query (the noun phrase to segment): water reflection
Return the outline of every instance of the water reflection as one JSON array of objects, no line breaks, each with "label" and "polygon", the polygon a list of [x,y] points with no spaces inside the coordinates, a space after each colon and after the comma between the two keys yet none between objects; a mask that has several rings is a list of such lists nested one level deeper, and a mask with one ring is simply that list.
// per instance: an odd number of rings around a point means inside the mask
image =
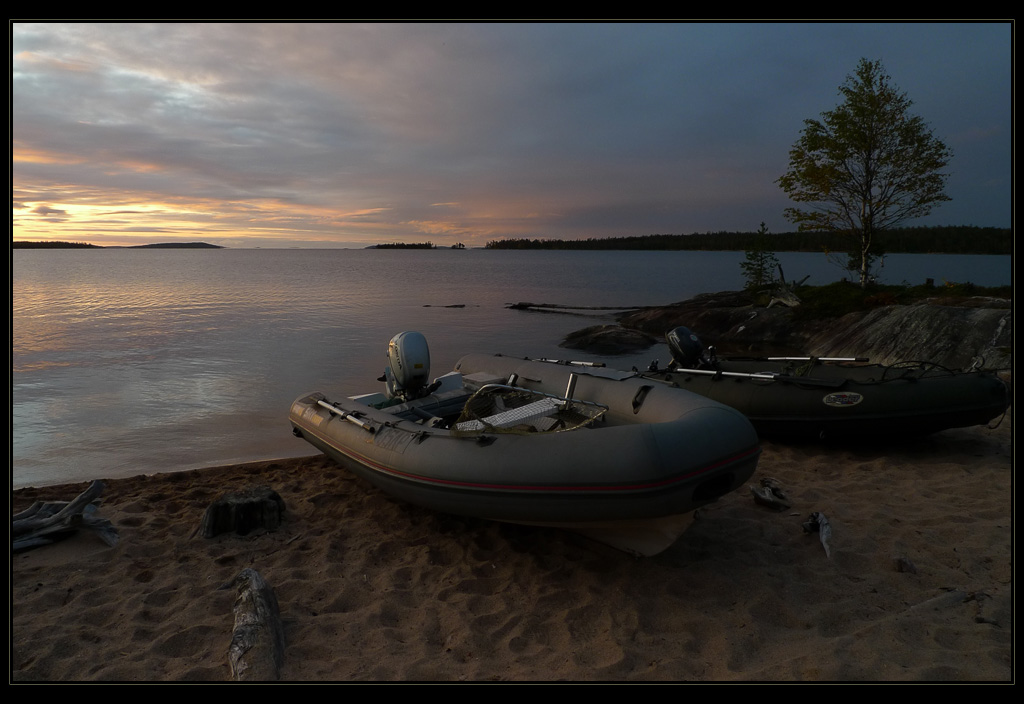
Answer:
[{"label": "water reflection", "polygon": [[[313,390],[347,394],[378,390],[387,340],[401,330],[416,329],[428,336],[434,372],[442,373],[467,352],[496,352],[524,356],[594,358],[558,348],[565,333],[610,318],[538,314],[506,309],[505,304],[522,301],[589,306],[645,306],[680,301],[699,293],[741,287],[740,252],[584,252],[217,250],[16,250],[12,270],[12,449],[14,486],[168,470],[308,452],[309,447],[291,437],[286,420],[288,404],[301,393]],[[1010,282],[1009,258],[953,258],[954,278],[982,284]],[[945,278],[937,259],[887,257],[886,274],[913,281]],[[811,282],[822,283],[839,277],[821,255],[779,255],[790,277],[812,273]],[[619,366],[645,365],[655,357],[667,362],[668,352],[662,345],[639,355],[607,360]],[[1006,281],[987,281],[967,267],[977,265]]]}]

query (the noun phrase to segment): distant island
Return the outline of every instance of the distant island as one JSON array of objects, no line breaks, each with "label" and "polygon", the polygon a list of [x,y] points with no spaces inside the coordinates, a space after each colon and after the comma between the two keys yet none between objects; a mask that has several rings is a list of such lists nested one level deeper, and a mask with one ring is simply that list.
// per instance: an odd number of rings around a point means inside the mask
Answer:
[{"label": "distant island", "polygon": [[103,246],[84,243],[77,243],[57,241],[43,241],[39,242],[23,241],[13,241],[11,249],[76,249],[127,248],[190,249],[220,249],[225,247],[202,242],[178,243],[162,243],[128,246]]},{"label": "distant island", "polygon": [[437,247],[433,243],[428,241],[429,242],[417,243],[384,243],[370,246],[366,249],[434,249]]},{"label": "distant island", "polygon": [[199,249],[220,249],[225,247],[202,242],[192,242],[190,243],[160,243],[132,246],[123,248],[176,248]]}]

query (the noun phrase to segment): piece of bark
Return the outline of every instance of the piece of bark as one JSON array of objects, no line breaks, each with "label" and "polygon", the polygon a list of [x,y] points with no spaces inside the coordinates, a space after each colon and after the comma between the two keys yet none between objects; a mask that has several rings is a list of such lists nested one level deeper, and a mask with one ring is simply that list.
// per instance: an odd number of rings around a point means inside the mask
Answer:
[{"label": "piece of bark", "polygon": [[235,623],[232,640],[228,652],[228,657],[233,679],[237,681],[274,681],[278,679],[284,651],[284,631],[280,620],[278,603],[273,590],[256,570],[246,567],[231,581],[221,587],[221,589],[236,588],[238,593],[234,606]]},{"label": "piece of bark", "polygon": [[904,556],[901,556],[894,558],[894,567],[897,572],[906,573],[910,573],[917,574],[917,569],[913,562],[908,558]]},{"label": "piece of bark", "polygon": [[243,491],[223,494],[208,507],[198,531],[205,538],[210,538],[225,532],[233,531],[241,535],[245,535],[255,528],[275,529],[280,525],[285,508],[283,500],[275,491],[267,487],[254,487]]},{"label": "piece of bark", "polygon": [[814,512],[810,516],[802,525],[805,533],[818,533],[820,542],[824,548],[827,558],[831,558],[831,550],[829,542],[831,538],[831,524],[825,515],[819,512]]},{"label": "piece of bark", "polygon": [[778,481],[769,477],[763,477],[760,482],[761,487],[756,487],[752,485],[749,487],[756,503],[772,508],[778,511],[789,509],[791,506],[787,496]]}]

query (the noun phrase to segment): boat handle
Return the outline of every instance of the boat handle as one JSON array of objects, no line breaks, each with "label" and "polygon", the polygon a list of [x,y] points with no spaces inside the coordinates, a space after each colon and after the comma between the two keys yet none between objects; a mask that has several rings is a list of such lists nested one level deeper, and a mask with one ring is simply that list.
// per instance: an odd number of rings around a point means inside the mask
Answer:
[{"label": "boat handle", "polygon": [[649,385],[644,385],[639,388],[632,401],[632,406],[634,414],[638,414],[640,408],[649,392],[651,391],[653,387]]}]

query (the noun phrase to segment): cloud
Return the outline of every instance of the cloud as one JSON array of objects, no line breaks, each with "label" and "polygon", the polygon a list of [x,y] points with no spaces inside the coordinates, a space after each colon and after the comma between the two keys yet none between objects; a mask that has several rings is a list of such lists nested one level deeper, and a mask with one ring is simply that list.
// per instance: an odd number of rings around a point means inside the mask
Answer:
[{"label": "cloud", "polygon": [[[1008,225],[1010,208],[1010,33],[1000,24],[881,25],[815,24],[205,24],[193,23],[13,24],[12,143],[15,202],[15,237],[50,215],[42,209],[65,212],[49,236],[85,232],[98,223],[94,209],[123,210],[125,235],[151,227],[188,236],[251,237],[270,230],[276,240],[344,244],[421,232],[466,240],[474,233],[506,232],[531,236],[574,237],[755,228],[764,219],[774,232],[788,229],[780,214],[787,203],[775,184],[804,120],[836,105],[836,89],[866,51],[883,59],[895,83],[910,93],[940,136],[958,140],[954,202],[942,209],[941,222]],[[982,173],[1005,175],[1005,185],[982,192],[975,184]]]}]

